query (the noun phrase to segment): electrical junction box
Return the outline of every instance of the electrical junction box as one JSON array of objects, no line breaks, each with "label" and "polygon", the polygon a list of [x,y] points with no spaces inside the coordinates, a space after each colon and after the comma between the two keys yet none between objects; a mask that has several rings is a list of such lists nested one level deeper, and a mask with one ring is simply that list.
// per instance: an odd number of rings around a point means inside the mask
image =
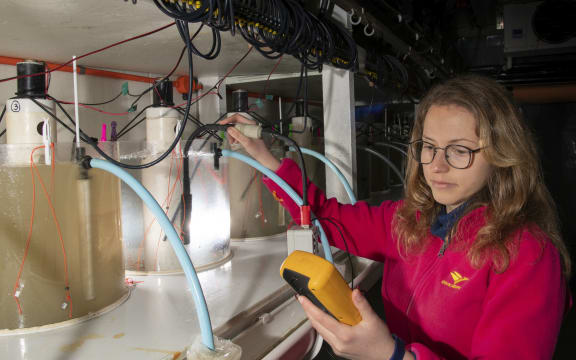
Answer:
[{"label": "electrical junction box", "polygon": [[[562,14],[561,9],[554,9],[550,10],[540,7],[545,2],[539,1],[528,3],[515,3],[504,5],[504,53],[508,56],[527,56],[553,54],[559,54],[576,51],[576,37],[567,35],[564,39],[557,37],[569,30],[570,26],[566,19],[560,18],[569,14]],[[547,36],[551,38],[549,41],[539,38],[537,28],[540,28],[543,36]],[[569,27],[564,30],[567,25]]]},{"label": "electrical junction box", "polygon": [[298,227],[291,227],[287,232],[287,254],[289,255],[296,250],[305,251],[305,252],[314,253],[315,251],[315,240],[314,231],[312,227],[308,228]]}]

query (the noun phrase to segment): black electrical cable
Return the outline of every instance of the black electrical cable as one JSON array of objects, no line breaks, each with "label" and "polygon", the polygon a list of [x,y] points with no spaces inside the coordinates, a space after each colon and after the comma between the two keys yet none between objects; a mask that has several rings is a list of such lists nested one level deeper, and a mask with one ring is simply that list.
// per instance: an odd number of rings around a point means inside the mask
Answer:
[{"label": "black electrical cable", "polygon": [[[187,121],[186,120],[180,128],[173,142],[167,150],[156,159],[148,163],[137,165],[125,164],[114,159],[104,152],[98,145],[98,143],[81,131],[80,132],[82,140],[87,143],[99,154],[107,160],[118,166],[129,169],[144,169],[155,165],[163,160],[171,153],[178,143],[185,129]],[[189,88],[192,89],[193,83],[193,61],[192,52],[190,46],[189,47],[190,41],[189,33],[183,33],[183,39],[188,49],[189,83]],[[46,112],[54,118],[61,124],[74,133],[74,131],[67,126],[46,108],[34,99],[30,98]],[[188,97],[185,113],[185,118],[187,118],[190,112],[191,104],[191,97]],[[61,108],[69,119],[74,122],[66,111],[61,106]]]},{"label": "black electrical cable", "polygon": [[308,206],[308,188],[307,179],[308,179],[303,155],[299,146],[296,141],[275,131],[268,129],[262,129],[262,133],[267,133],[275,138],[286,142],[290,145],[295,148],[299,158],[302,175],[302,206]]},{"label": "black electrical cable", "polygon": [[304,8],[300,0],[271,0],[267,1],[245,0],[208,0],[201,2],[185,2],[162,0],[152,0],[158,9],[168,16],[183,22],[192,23],[200,22],[212,28],[212,48],[204,54],[193,46],[193,51],[196,55],[206,58],[215,58],[219,53],[221,42],[219,31],[231,31],[233,35],[237,30],[245,40],[264,56],[271,59],[276,59],[284,54],[292,55],[310,70],[321,69],[323,63],[330,63],[334,66],[347,69],[354,69],[357,63],[357,54],[356,45],[349,32],[330,18],[329,10],[333,4],[329,1],[323,1],[318,17]]},{"label": "black electrical cable", "polygon": [[[76,134],[75,130],[71,128],[67,125],[47,108],[33,97],[26,97],[31,100],[45,112],[70,132],[75,135]],[[82,140],[88,143],[91,142],[96,142],[97,140],[96,138],[92,138],[87,135],[80,129],[80,134],[81,140]],[[70,117],[68,113],[64,111],[64,112],[70,121],[75,125],[75,124],[74,120]]]},{"label": "black electrical cable", "polygon": [[[200,120],[193,116],[194,115],[189,114],[188,116],[188,120],[198,126],[202,126],[205,124],[200,121]],[[207,130],[211,137],[220,142],[224,141],[223,140],[217,133],[212,130]],[[184,115],[184,111],[183,110],[179,108],[175,108],[180,114]],[[217,119],[220,120],[220,119],[221,118]]]},{"label": "black electrical cable", "polygon": [[304,94],[303,103],[304,121],[304,125],[302,129],[300,130],[292,130],[291,133],[305,133],[306,131],[309,114],[308,111],[308,70],[309,69],[305,68],[304,73]]},{"label": "black electrical cable", "polygon": [[[117,136],[117,140],[121,137],[125,135],[128,131],[132,130],[135,126],[130,127],[130,125],[136,121],[147,109],[153,106],[154,105],[148,105],[142,109],[126,124],[118,131]],[[141,118],[140,121],[138,121],[136,125],[140,124],[142,120]],[[143,119],[147,118],[144,115]]]},{"label": "black electrical cable", "polygon": [[[135,124],[130,127],[123,132],[119,134],[117,134],[116,138],[116,142],[117,141],[122,137],[135,128],[147,119],[146,115],[145,117],[144,115],[142,118],[138,120]],[[133,121],[138,117],[136,117],[131,121]]]},{"label": "black electrical cable", "polygon": [[[0,115],[0,124],[5,114],[6,110],[6,105],[4,105],[3,109]],[[7,130],[5,128],[0,134],[0,138],[5,134]]]},{"label": "black electrical cable", "polygon": [[[92,106],[96,106],[108,104],[113,102],[123,95],[123,94],[122,90],[121,92],[111,99],[103,102],[95,103],[78,103],[82,105]],[[61,102],[55,99],[53,100],[59,103]]]},{"label": "black electrical cable", "polygon": [[351,288],[354,288],[354,282],[355,274],[354,267],[347,243],[340,225],[335,221],[338,219],[332,218],[328,218],[320,217],[322,218],[317,218],[314,220],[325,221],[326,221],[333,225],[337,230],[345,246],[347,256],[350,264],[351,272]]},{"label": "black electrical cable", "polygon": [[[186,221],[183,232],[184,243],[189,242],[189,234],[187,230],[189,228],[188,224],[191,216],[186,216],[191,213],[192,197],[190,180],[195,174],[200,162],[197,162],[192,175],[190,175],[189,166],[189,152],[194,140],[207,130],[225,130],[229,127],[234,125],[230,124],[226,125],[214,124],[206,124],[195,129],[186,141],[184,148],[183,155],[184,159],[183,164],[183,176],[182,185],[183,189],[182,200],[184,203],[183,208],[186,210],[182,212],[182,219]],[[200,149],[204,148],[209,139],[208,137],[201,146]]]},{"label": "black electrical cable", "polygon": [[[157,81],[151,86],[148,88],[144,90],[139,94],[137,95],[132,95],[136,97],[136,98],[131,104],[129,107],[129,111],[134,108],[135,105],[141,100],[143,96],[154,89],[162,82],[168,79],[175,71],[179,64],[181,60],[181,56],[176,65],[170,73],[164,77]],[[185,46],[183,50],[187,50]]]},{"label": "black electrical cable", "polygon": [[[182,49],[177,61],[175,65],[169,73],[156,82],[151,86],[137,95],[130,95],[138,98],[133,101],[129,108],[132,109],[140,100],[144,95],[157,87],[160,83],[169,79],[174,73],[177,69],[188,47],[186,45]],[[194,40],[201,30],[205,24],[201,24],[195,33],[190,38],[190,42]],[[124,127],[126,128],[128,126],[128,125]]]},{"label": "black electrical cable", "polygon": [[6,104],[5,104],[1,113],[0,114],[0,123],[1,123],[6,111]]},{"label": "black electrical cable", "polygon": [[[283,121],[284,121],[293,110],[295,106],[296,102],[295,100],[288,109],[288,110],[284,111],[282,115],[282,118],[274,122],[270,122],[270,125],[274,126]],[[300,95],[301,90],[303,82],[305,65],[304,67],[303,63],[301,66],[301,70],[296,94],[294,98],[297,99]]]}]

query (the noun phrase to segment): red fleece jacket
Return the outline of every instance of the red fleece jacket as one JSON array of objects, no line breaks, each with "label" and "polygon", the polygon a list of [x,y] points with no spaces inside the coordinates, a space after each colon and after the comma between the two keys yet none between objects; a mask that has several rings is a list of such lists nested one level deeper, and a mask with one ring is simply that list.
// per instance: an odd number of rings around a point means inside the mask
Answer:
[{"label": "red fleece jacket", "polygon": [[[467,260],[465,251],[456,251],[449,246],[442,257],[438,254],[444,240],[429,234],[429,244],[424,252],[416,256],[400,257],[396,238],[391,229],[392,220],[400,202],[385,201],[379,206],[370,206],[363,202],[352,205],[339,204],[335,198],[327,199],[321,190],[309,182],[308,197],[312,212],[319,218],[331,218],[341,225],[350,253],[384,263],[383,279],[381,291],[385,310],[385,320],[391,331],[403,339],[418,360],[437,359],[551,359],[565,309],[566,291],[559,254],[549,239],[536,237],[528,231],[522,231],[517,252],[506,271],[498,274],[487,264],[477,269],[472,267]],[[484,223],[484,208],[470,211],[461,220],[459,238],[464,237],[473,241],[478,230]],[[301,170],[292,160],[284,159],[276,173],[302,195]],[[265,184],[289,211],[296,222],[300,220],[299,208],[284,191],[269,179],[265,179]],[[345,249],[337,230],[328,222],[321,222],[332,246]]]}]

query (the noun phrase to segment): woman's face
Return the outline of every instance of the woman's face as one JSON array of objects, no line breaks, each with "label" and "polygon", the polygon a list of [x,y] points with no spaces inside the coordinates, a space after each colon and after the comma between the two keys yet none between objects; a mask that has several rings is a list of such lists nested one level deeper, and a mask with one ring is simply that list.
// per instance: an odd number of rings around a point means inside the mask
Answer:
[{"label": "woman's face", "polygon": [[[473,154],[470,167],[463,169],[456,169],[447,163],[444,150],[438,150],[431,163],[422,165],[425,179],[432,191],[435,201],[446,206],[447,211],[450,212],[482,189],[486,184],[491,172],[491,167],[485,159],[482,150]],[[432,105],[425,116],[422,139],[432,144],[436,147],[445,147],[452,144],[461,145],[473,150],[480,148],[479,139],[476,133],[476,120],[470,112],[458,105]]]}]

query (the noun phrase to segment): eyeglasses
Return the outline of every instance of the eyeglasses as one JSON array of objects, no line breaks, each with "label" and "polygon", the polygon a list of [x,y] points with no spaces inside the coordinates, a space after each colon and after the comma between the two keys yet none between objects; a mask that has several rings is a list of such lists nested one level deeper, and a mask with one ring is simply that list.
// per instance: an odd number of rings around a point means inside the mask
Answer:
[{"label": "eyeglasses", "polygon": [[459,169],[465,169],[471,166],[474,152],[475,154],[484,148],[472,149],[465,146],[453,144],[445,147],[437,147],[430,143],[423,140],[417,140],[410,143],[411,153],[415,160],[422,164],[431,164],[438,150],[444,150],[444,155],[448,164],[454,168]]}]

